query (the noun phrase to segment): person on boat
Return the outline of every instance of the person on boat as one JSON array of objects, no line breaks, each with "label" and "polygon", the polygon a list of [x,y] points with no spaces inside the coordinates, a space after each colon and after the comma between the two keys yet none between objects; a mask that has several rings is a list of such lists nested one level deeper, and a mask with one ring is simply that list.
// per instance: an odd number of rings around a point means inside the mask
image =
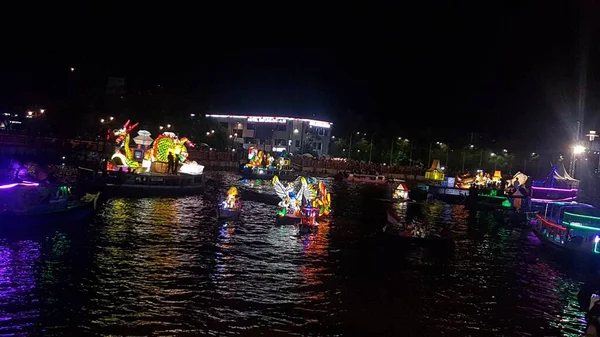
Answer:
[{"label": "person on boat", "polygon": [[173,171],[174,163],[174,157],[172,153],[173,152],[169,152],[167,158],[168,161],[167,172],[165,173],[169,174]]},{"label": "person on boat", "polygon": [[117,184],[121,184],[125,183],[126,179],[125,172],[123,171],[123,167],[120,167],[116,174],[117,180]]},{"label": "person on boat", "polygon": [[178,155],[175,155],[174,158],[174,162],[172,170],[172,173],[176,175],[177,173],[180,161],[180,159]]},{"label": "person on boat", "polygon": [[518,178],[519,177],[515,178],[514,184],[513,184],[515,191],[518,191],[519,189],[520,184]]},{"label": "person on boat", "polygon": [[597,263],[592,263],[594,272],[593,273],[592,279],[585,283],[581,288],[577,296],[580,310],[581,311],[586,313],[585,317],[587,324],[586,332],[585,336],[600,336],[599,332],[600,328],[600,270],[597,266]]}]

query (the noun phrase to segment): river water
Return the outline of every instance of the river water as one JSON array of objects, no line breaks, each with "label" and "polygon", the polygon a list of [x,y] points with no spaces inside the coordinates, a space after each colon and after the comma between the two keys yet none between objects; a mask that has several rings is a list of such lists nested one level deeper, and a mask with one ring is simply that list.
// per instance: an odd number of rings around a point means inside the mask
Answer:
[{"label": "river water", "polygon": [[497,224],[492,215],[472,214],[459,205],[413,203],[396,205],[396,212],[407,221],[419,221],[450,228],[455,239],[455,247],[450,250],[406,246],[393,240],[394,230],[382,232],[387,204],[373,199],[381,196],[382,191],[363,186],[328,182],[333,195],[335,217],[328,223],[322,224],[317,233],[301,236],[291,227],[274,225],[275,206],[250,200],[244,202],[242,218],[236,223],[217,223],[214,218],[215,200],[232,184],[270,194],[268,184],[245,183],[226,173],[207,195],[175,199],[115,199],[107,202],[89,223],[0,234],[0,335],[93,336],[100,335],[257,336],[577,336],[584,328],[583,316],[577,309],[576,295],[588,269],[584,262],[563,257],[543,246],[528,230]]}]

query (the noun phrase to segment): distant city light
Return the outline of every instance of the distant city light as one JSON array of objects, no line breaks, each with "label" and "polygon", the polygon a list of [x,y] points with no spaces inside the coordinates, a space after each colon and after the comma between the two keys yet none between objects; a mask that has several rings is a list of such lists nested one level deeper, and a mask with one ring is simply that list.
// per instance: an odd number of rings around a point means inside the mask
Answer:
[{"label": "distant city light", "polygon": [[29,116],[33,115],[33,112],[31,111],[29,111],[27,112]]},{"label": "distant city light", "polygon": [[71,72],[74,72],[75,70],[74,66],[73,68],[72,66],[70,69]]},{"label": "distant city light", "polygon": [[40,113],[43,114],[44,114],[45,110],[46,109],[40,109]]},{"label": "distant city light", "polygon": [[195,117],[196,116],[193,112],[192,114],[191,112],[190,117]]}]

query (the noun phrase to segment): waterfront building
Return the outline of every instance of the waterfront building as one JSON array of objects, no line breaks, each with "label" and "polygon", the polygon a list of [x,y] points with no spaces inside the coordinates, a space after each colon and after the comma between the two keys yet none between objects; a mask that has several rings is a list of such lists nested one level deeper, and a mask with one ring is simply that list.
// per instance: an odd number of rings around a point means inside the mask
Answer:
[{"label": "waterfront building", "polygon": [[271,152],[280,152],[284,150],[290,153],[313,153],[319,155],[327,155],[332,137],[331,132],[333,123],[326,121],[292,117],[262,116],[232,115],[220,114],[206,114],[207,118],[215,119],[229,133],[233,143],[246,149],[254,145],[260,150]]}]

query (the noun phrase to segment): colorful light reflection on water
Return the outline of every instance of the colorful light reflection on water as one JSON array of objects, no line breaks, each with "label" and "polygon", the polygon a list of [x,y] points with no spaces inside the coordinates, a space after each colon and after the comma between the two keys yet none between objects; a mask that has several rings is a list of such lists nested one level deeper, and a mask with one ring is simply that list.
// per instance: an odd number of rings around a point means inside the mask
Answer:
[{"label": "colorful light reflection on water", "polygon": [[[277,207],[246,199],[240,222],[217,223],[214,219],[215,198],[192,197],[179,199],[117,199],[108,203],[93,223],[83,225],[80,231],[64,230],[22,238],[0,238],[0,334],[67,335],[242,335],[317,335],[520,336],[576,336],[583,328],[582,314],[578,312],[575,298],[584,274],[581,262],[564,259],[544,249],[537,240],[522,229],[498,225],[493,218],[482,214],[471,214],[462,207],[439,204],[396,204],[395,209],[401,221],[417,221],[450,228],[456,241],[455,249],[449,252],[399,244],[382,231],[386,205],[372,200],[377,193],[364,187],[330,183],[336,215],[312,234],[300,235],[293,226],[276,226],[272,220]],[[234,182],[233,178],[220,185],[223,193]]]}]

